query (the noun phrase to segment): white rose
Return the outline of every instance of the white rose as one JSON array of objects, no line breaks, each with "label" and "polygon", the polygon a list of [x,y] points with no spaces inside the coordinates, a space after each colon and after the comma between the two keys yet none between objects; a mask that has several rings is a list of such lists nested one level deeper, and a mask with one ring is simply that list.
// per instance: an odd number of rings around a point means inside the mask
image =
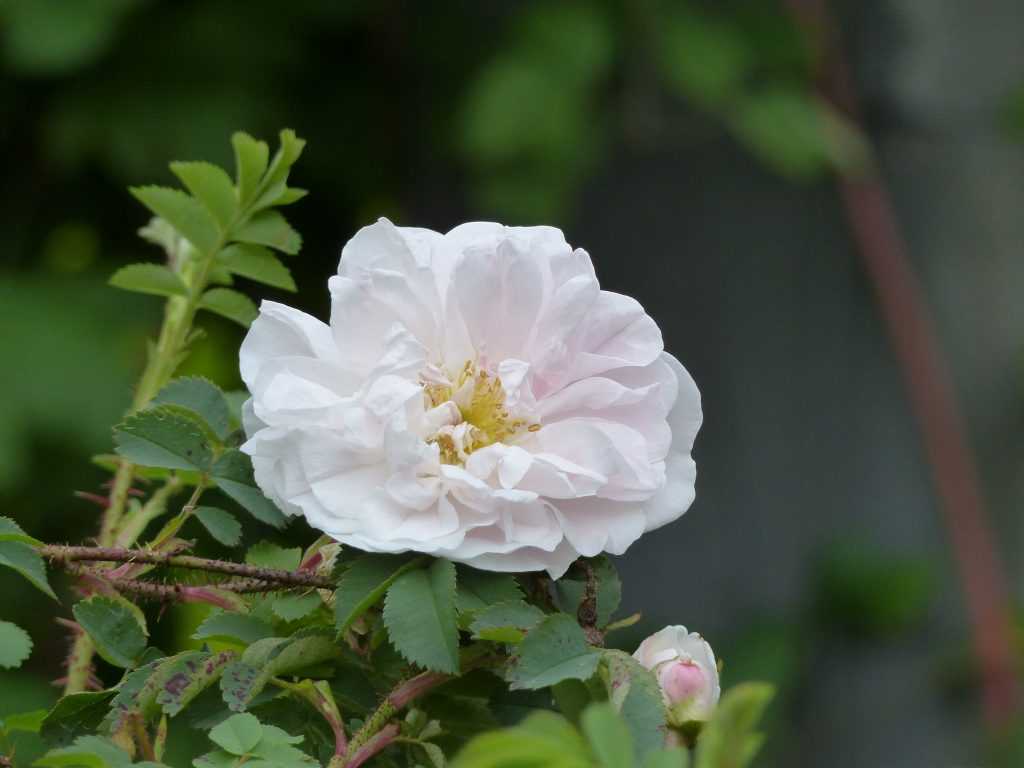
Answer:
[{"label": "white rose", "polygon": [[559,230],[548,227],[512,228],[490,223],[467,223],[444,235],[425,229],[398,227],[384,219],[359,231],[344,248],[338,273],[328,281],[332,302],[330,325],[282,304],[265,301],[240,350],[241,374],[252,396],[244,408],[245,451],[252,456],[257,483],[287,514],[304,515],[310,524],[346,544],[372,552],[420,551],[496,571],[546,570],[557,579],[579,555],[620,554],[642,534],[678,518],[693,502],[696,470],[690,452],[702,419],[699,393],[689,373],[664,349],[659,328],[634,299],[600,289],[588,253],[570,248]]},{"label": "white rose", "polygon": [[688,722],[709,720],[720,696],[719,674],[714,654],[709,644],[698,633],[688,633],[685,626],[667,626],[644,640],[633,655],[635,659],[648,669],[652,670],[657,678],[673,725],[682,725]]}]

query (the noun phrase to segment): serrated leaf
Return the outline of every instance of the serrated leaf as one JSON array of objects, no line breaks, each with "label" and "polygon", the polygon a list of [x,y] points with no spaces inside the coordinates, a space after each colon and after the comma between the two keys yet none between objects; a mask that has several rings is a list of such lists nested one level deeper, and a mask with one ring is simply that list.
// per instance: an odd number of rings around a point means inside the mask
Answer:
[{"label": "serrated leaf", "polygon": [[154,263],[137,263],[122,267],[115,272],[108,281],[111,286],[140,293],[163,296],[188,296],[188,288],[179,276],[166,266]]},{"label": "serrated leaf", "polygon": [[203,377],[195,376],[174,379],[163,387],[152,400],[152,405],[173,404],[187,408],[202,417],[220,439],[225,439],[230,431],[230,414],[223,392],[211,382]]},{"label": "serrated leaf", "polygon": [[114,690],[82,692],[67,695],[58,700],[44,718],[40,727],[40,735],[47,743],[68,744],[78,735],[96,730],[107,711],[107,703],[116,695]]},{"label": "serrated leaf", "polygon": [[274,631],[270,625],[258,618],[243,614],[226,612],[212,614],[201,623],[192,636],[195,640],[235,640],[247,645],[266,638],[273,637]]},{"label": "serrated leaf", "polygon": [[48,582],[45,566],[41,557],[33,547],[19,541],[8,540],[0,542],[0,566],[5,566],[14,570],[47,595],[55,599],[57,598]]},{"label": "serrated leaf", "polygon": [[257,208],[261,206],[274,204],[283,191],[291,167],[297,161],[305,146],[305,140],[298,138],[292,129],[284,129],[279,134],[279,148],[270,164],[265,176],[261,183],[260,193],[255,204]]},{"label": "serrated leaf", "polygon": [[259,520],[278,529],[284,527],[287,519],[270,500],[266,498],[256,484],[254,479],[251,460],[247,455],[235,450],[228,450],[220,457],[211,470],[211,476],[221,490]]},{"label": "serrated leaf", "polygon": [[449,561],[437,558],[428,568],[411,570],[401,575],[389,588],[385,600],[383,616],[391,642],[406,659],[427,669],[454,674],[459,670],[458,629],[455,602],[456,580],[455,566]]},{"label": "serrated leaf", "polygon": [[155,697],[156,702],[165,714],[172,716],[177,714],[209,686],[218,680],[224,668],[236,658],[235,651],[223,651],[218,653],[184,654],[167,662],[161,666],[162,684]]},{"label": "serrated leaf", "polygon": [[29,535],[12,519],[8,517],[0,516],[0,542],[7,541],[14,541],[29,545],[41,545],[42,542]]},{"label": "serrated leaf", "polygon": [[194,197],[203,204],[220,226],[221,231],[226,231],[237,213],[237,199],[233,183],[227,173],[217,166],[206,162],[172,162],[169,167]]},{"label": "serrated leaf", "polygon": [[608,702],[594,703],[586,709],[581,716],[580,725],[601,768],[632,768],[634,764],[632,738],[629,729]]},{"label": "serrated leaf", "polygon": [[253,301],[243,294],[228,288],[212,288],[203,293],[199,303],[199,307],[213,312],[248,328],[258,315],[258,311]]},{"label": "serrated leaf", "polygon": [[267,541],[262,541],[249,548],[246,554],[246,563],[256,566],[291,571],[297,569],[300,563],[302,554],[301,548],[284,548]]},{"label": "serrated leaf", "polygon": [[257,214],[238,230],[233,233],[234,239],[240,242],[268,246],[291,255],[297,254],[301,250],[302,241],[300,236],[291,226],[282,214],[273,210],[266,210]]},{"label": "serrated leaf", "polygon": [[262,738],[262,728],[258,719],[251,714],[245,713],[233,715],[211,730],[209,739],[231,754],[242,756],[252,751]]},{"label": "serrated leaf", "polygon": [[718,768],[722,766],[741,768],[750,764],[761,745],[762,737],[755,729],[773,694],[772,686],[760,683],[743,683],[732,687],[722,696],[711,719],[702,729],[696,753],[695,768]]},{"label": "serrated leaf", "polygon": [[125,768],[134,765],[156,766],[154,762],[134,764],[131,757],[111,740],[103,737],[90,735],[78,737],[73,745],[52,750],[36,761],[33,765],[54,768]]},{"label": "serrated leaf", "polygon": [[339,634],[346,632],[356,620],[383,598],[387,590],[396,579],[407,570],[418,565],[418,560],[399,555],[380,555],[370,554],[357,559],[342,573],[335,595],[335,623]]},{"label": "serrated leaf", "polygon": [[224,700],[233,711],[244,711],[273,677],[293,673],[299,670],[339,658],[342,650],[327,635],[318,633],[295,634],[289,638],[269,638],[257,641],[247,648],[239,660],[228,665],[221,679],[221,688]]},{"label": "serrated leaf", "polygon": [[638,762],[642,762],[651,751],[664,746],[666,731],[666,712],[660,687],[654,675],[628,654],[615,650],[607,650],[602,653],[606,671],[605,683],[610,703],[626,723],[633,736],[633,744]]},{"label": "serrated leaf", "polygon": [[156,186],[133,187],[129,191],[152,212],[169,223],[198,250],[205,253],[212,252],[219,240],[218,228],[215,219],[198,201],[180,190]]},{"label": "serrated leaf", "polygon": [[266,170],[269,159],[269,148],[266,143],[258,140],[243,132],[236,132],[231,139],[235,155],[236,172],[238,191],[238,198],[243,206],[248,206],[260,180]]},{"label": "serrated leaf", "polygon": [[23,629],[12,623],[0,620],[0,668],[16,669],[28,658],[31,653],[33,645],[30,637]]},{"label": "serrated leaf", "polygon": [[115,428],[115,440],[117,453],[136,464],[173,469],[208,471],[213,460],[213,449],[205,426],[181,407],[165,404],[140,411],[130,416]]},{"label": "serrated leaf", "polygon": [[460,564],[457,568],[457,606],[459,613],[469,613],[481,610],[492,605],[519,600],[524,596],[514,576],[510,574],[484,571]]},{"label": "serrated leaf", "polygon": [[308,615],[320,607],[322,601],[316,592],[303,595],[285,595],[272,599],[271,606],[273,613],[285,621],[295,621]]},{"label": "serrated leaf", "polygon": [[587,680],[593,675],[601,658],[599,653],[589,646],[583,631],[573,618],[565,614],[555,614],[548,617],[526,635],[519,647],[515,663],[510,670],[509,677],[513,689],[537,689],[551,686],[563,680],[570,679]]},{"label": "serrated leaf", "polygon": [[215,539],[222,544],[229,547],[237,546],[241,540],[242,526],[229,512],[215,507],[205,506],[196,507],[193,514],[211,535]]},{"label": "serrated leaf", "polygon": [[217,260],[219,264],[231,273],[271,286],[294,292],[296,287],[293,277],[287,267],[267,247],[243,243],[236,243],[229,246],[219,253]]},{"label": "serrated leaf", "polygon": [[144,616],[138,607],[122,598],[95,596],[74,605],[73,612],[76,620],[92,639],[99,654],[111,664],[124,668],[131,667],[146,648],[148,633]]},{"label": "serrated leaf", "polygon": [[492,605],[477,613],[470,627],[474,637],[495,642],[508,643],[519,643],[526,633],[542,621],[546,615],[541,610],[520,600]]}]

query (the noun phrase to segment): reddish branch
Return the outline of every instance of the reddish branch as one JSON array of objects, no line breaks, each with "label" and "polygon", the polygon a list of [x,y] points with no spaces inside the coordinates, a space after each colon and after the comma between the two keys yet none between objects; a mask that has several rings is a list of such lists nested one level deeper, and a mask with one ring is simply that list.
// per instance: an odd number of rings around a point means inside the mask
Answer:
[{"label": "reddish branch", "polygon": [[[839,184],[849,223],[873,285],[897,357],[903,373],[946,522],[963,585],[976,653],[982,667],[984,708],[987,721],[994,726],[1004,725],[1018,709],[1019,697],[1009,593],[962,418],[959,413],[949,369],[937,339],[922,290],[910,264],[907,245],[901,233],[885,183],[874,168],[869,168],[859,175],[841,178]],[[824,0],[789,0],[796,14],[812,31],[828,36],[830,66],[822,73],[827,96],[854,120],[859,119],[859,106],[853,83],[836,41],[836,35]]]},{"label": "reddish branch", "polygon": [[[81,561],[153,564],[244,577],[244,580],[216,585],[234,591],[269,591],[268,584],[296,587],[310,587],[331,589],[335,586],[330,580],[307,570],[291,571],[255,566],[247,564],[176,554],[172,552],[156,552],[147,550],[100,547],[46,545],[39,548],[39,553],[56,564],[65,566],[71,563]],[[264,583],[262,589],[255,589],[256,581]]]}]

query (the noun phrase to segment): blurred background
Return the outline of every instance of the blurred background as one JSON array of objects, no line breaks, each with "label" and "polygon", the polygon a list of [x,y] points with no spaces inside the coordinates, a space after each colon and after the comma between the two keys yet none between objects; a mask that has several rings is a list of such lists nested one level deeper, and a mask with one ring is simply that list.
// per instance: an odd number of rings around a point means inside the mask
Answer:
[{"label": "blurred background", "polygon": [[[291,265],[301,290],[297,297],[253,290],[327,317],[326,281],[348,236],[379,216],[443,231],[467,219],[554,224],[591,253],[604,287],[636,296],[663,327],[667,347],[687,365],[702,389],[706,422],[697,442],[698,499],[686,517],[621,557],[626,609],[645,613],[633,638],[679,620],[706,635],[725,660],[724,682],[768,678],[780,686],[760,767],[1017,766],[1007,707],[984,707],[963,574],[977,574],[973,597],[999,605],[1000,588],[1019,599],[1024,575],[1024,247],[1024,9],[1019,0],[708,1],[503,2],[135,0],[1,0],[0,5],[0,228],[0,508],[41,539],[76,542],[95,534],[96,509],[71,492],[96,490],[105,477],[88,459],[106,450],[159,317],[159,302],[104,286],[115,267],[160,256],[134,235],[148,216],[124,191],[129,183],[172,183],[167,160],[200,158],[230,165],[229,133],[240,128],[267,139],[288,125],[310,142],[293,178],[313,193],[290,213],[306,244]],[[28,628],[37,644],[29,664],[18,673],[0,672],[0,714],[50,704],[65,641],[37,596],[6,572],[0,574],[5,616]],[[185,367],[234,389],[240,330],[209,315],[207,334]],[[958,452],[965,445],[978,469],[981,504]],[[168,632],[184,639],[195,616],[171,614]],[[290,531],[297,542],[313,539],[301,522]],[[960,416],[949,409],[944,365]]]}]

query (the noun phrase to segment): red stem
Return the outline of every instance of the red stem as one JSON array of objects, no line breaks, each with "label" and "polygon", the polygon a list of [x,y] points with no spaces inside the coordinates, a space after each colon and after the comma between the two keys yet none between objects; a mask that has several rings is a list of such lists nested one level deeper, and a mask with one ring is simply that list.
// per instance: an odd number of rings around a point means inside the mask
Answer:
[{"label": "red stem", "polygon": [[[908,250],[897,221],[886,185],[873,167],[855,176],[840,178],[839,185],[849,223],[873,286],[897,358],[900,365],[928,459],[963,586],[975,649],[982,671],[984,713],[988,723],[995,728],[1005,724],[1018,709],[1019,695],[1013,640],[1010,594],[981,491],[978,475],[957,403],[951,376],[936,335],[922,289],[911,266]],[[826,72],[827,95],[854,120],[860,119],[858,100],[824,0],[788,0],[800,20],[813,31],[828,37],[831,65]]]},{"label": "red stem", "polygon": [[390,723],[384,727],[357,750],[352,757],[346,764],[346,768],[356,768],[391,744],[399,734],[399,726],[395,723]]}]

